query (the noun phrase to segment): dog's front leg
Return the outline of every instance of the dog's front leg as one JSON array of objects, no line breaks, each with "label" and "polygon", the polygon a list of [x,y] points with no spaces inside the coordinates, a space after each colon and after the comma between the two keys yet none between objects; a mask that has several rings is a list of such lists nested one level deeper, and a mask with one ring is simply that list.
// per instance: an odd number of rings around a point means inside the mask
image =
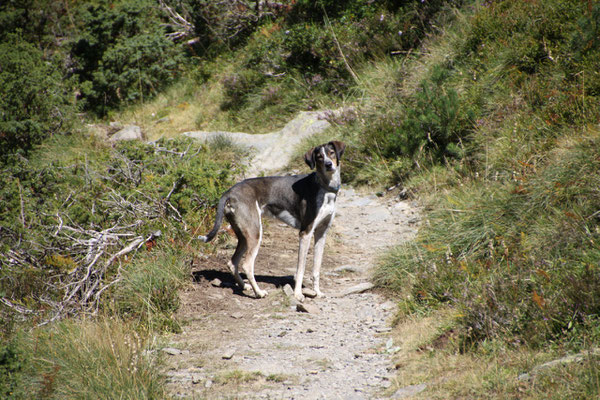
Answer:
[{"label": "dog's front leg", "polygon": [[299,237],[299,244],[298,261],[296,273],[295,278],[295,285],[294,294],[295,298],[299,301],[304,301],[304,296],[302,293],[302,286],[308,252],[312,235],[312,231],[306,232],[301,231]]},{"label": "dog's front leg", "polygon": [[326,223],[320,227],[315,231],[315,243],[314,247],[313,270],[313,288],[316,293],[318,297],[323,297],[323,293],[320,290],[320,272],[326,239],[326,232],[329,227],[330,223]]}]

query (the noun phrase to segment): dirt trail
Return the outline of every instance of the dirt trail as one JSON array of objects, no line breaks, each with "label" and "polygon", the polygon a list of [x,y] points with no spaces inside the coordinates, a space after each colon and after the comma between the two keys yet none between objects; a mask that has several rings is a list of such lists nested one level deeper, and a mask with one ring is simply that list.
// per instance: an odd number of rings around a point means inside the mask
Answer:
[{"label": "dirt trail", "polygon": [[[251,291],[243,293],[236,289],[226,265],[235,245],[234,238],[213,245],[216,254],[196,257],[193,264],[194,283],[181,295],[180,319],[184,321],[183,332],[169,337],[170,348],[165,349],[170,390],[175,397],[192,398],[323,399],[369,399],[383,397],[383,391],[390,386],[393,375],[390,355],[394,350],[388,339],[389,325],[395,305],[373,291],[348,293],[368,283],[370,270],[383,249],[410,239],[415,233],[419,216],[415,205],[391,195],[381,198],[343,186],[338,199],[336,218],[328,236],[320,282],[326,298],[308,299],[304,302],[317,308],[310,313],[297,312],[293,299],[286,296],[282,289],[288,283],[292,286],[297,257],[298,235],[296,231],[275,220],[267,220],[263,241],[256,263],[257,282],[270,293],[265,299],[253,299]],[[309,253],[308,277],[313,258]]]}]

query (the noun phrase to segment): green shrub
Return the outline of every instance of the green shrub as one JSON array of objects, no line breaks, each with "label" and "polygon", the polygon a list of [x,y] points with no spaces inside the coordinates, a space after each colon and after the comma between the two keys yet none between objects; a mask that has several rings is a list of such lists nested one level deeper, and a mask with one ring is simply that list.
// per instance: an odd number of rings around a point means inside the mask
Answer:
[{"label": "green shrub", "polygon": [[88,6],[81,11],[80,36],[73,41],[71,55],[75,61],[74,72],[80,83],[81,95],[85,108],[93,111],[99,115],[104,115],[113,107],[149,98],[174,80],[180,70],[180,66],[183,61],[182,49],[167,38],[156,6],[149,1],[123,1],[113,4],[103,3]]},{"label": "green shrub", "polygon": [[20,345],[20,341],[16,338],[12,338],[0,345],[0,396],[4,399],[26,399],[31,394],[27,392],[25,382],[26,378],[25,374],[27,365],[30,361],[29,356],[26,352]]},{"label": "green shrub", "polygon": [[409,100],[411,104],[407,108],[397,130],[388,136],[388,147],[386,156],[400,156],[425,159],[424,154],[429,154],[437,162],[443,161],[445,157],[460,157],[462,141],[467,139],[473,129],[474,121],[476,117],[475,112],[462,102],[455,90],[450,87],[444,87],[443,83],[449,74],[447,68],[437,67],[433,70],[430,81],[422,82],[419,91]]},{"label": "green shrub", "polygon": [[62,81],[62,77],[59,71],[51,62],[43,57],[43,53],[33,45],[24,41],[19,35],[10,34],[4,42],[0,43],[0,89],[3,93],[0,97],[0,146],[2,150],[0,157],[0,162],[6,162],[9,156],[19,150],[26,151],[54,134],[62,134],[69,131],[74,110],[70,97],[67,93],[67,87]]}]

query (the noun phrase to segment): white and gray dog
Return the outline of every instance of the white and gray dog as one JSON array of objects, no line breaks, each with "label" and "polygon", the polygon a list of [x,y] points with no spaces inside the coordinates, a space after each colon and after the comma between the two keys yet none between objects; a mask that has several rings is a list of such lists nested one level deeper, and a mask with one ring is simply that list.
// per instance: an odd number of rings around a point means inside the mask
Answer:
[{"label": "white and gray dog", "polygon": [[345,149],[345,144],[337,140],[311,148],[304,156],[305,161],[314,172],[309,174],[289,176],[273,176],[247,179],[238,183],[222,195],[217,207],[216,219],[213,229],[205,236],[198,237],[205,242],[212,240],[219,230],[224,216],[229,222],[238,239],[237,247],[228,265],[237,283],[242,290],[249,288],[244,282],[239,274],[240,261],[253,290],[258,298],[266,296],[267,292],[259,288],[254,277],[254,264],[262,239],[262,214],[272,216],[299,230],[299,245],[298,262],[295,277],[294,297],[303,302],[302,285],[311,238],[314,234],[313,288],[319,297],[323,296],[319,285],[320,271],[327,230],[331,225],[334,217],[337,194],[340,188],[340,161]]}]

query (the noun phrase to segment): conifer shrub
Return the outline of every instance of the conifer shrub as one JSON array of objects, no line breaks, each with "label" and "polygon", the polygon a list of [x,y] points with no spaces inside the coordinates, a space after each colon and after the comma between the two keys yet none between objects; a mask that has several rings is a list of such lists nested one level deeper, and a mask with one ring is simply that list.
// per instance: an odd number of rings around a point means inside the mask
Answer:
[{"label": "conifer shrub", "polygon": [[85,108],[103,116],[112,109],[121,105],[150,98],[174,80],[178,75],[184,60],[182,48],[167,38],[157,6],[152,1],[123,1],[113,5],[102,3],[81,7],[80,14],[80,35],[73,40],[71,55],[74,61],[73,71],[79,82],[81,99]]},{"label": "conifer shrub", "polygon": [[46,59],[41,51],[33,45],[27,42],[18,34],[8,34],[5,40],[0,45],[0,90],[2,94],[0,98],[0,146],[3,150],[0,154],[0,162],[8,162],[7,158],[19,151],[27,151],[47,138],[55,134],[62,134],[70,130],[74,112],[73,100],[68,93],[68,85],[63,83],[60,71],[52,60]]}]

